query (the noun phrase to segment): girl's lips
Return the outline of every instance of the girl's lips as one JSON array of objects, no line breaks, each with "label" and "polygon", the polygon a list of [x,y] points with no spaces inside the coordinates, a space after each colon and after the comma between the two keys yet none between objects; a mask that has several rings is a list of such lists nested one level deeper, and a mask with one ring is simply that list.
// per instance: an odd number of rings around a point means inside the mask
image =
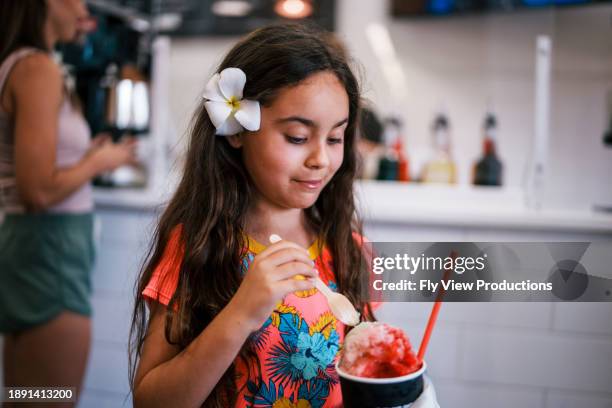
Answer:
[{"label": "girl's lips", "polygon": [[322,184],[322,180],[320,179],[318,180],[293,180],[296,182],[300,185],[307,188],[307,189],[314,190],[319,188]]}]

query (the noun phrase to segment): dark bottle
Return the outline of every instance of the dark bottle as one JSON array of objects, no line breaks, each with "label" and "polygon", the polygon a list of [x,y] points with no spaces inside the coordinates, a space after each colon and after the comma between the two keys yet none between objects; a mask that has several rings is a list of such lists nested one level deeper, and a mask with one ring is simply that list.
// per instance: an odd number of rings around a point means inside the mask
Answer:
[{"label": "dark bottle", "polygon": [[402,161],[402,153],[397,146],[400,136],[400,122],[395,118],[387,118],[384,122],[384,127],[383,138],[385,145],[385,151],[379,162],[377,180],[395,181],[399,179]]},{"label": "dark bottle", "polygon": [[[405,152],[402,140],[402,121],[396,117],[387,117],[384,122],[384,138],[387,144],[387,158],[391,158],[390,166],[394,166],[395,168],[394,173],[396,178],[386,178],[388,179],[402,182],[406,182],[410,181],[409,166],[408,158]],[[389,165],[388,163],[384,163],[380,170],[384,170],[385,165]],[[389,170],[388,176],[392,177],[392,172]]]},{"label": "dark bottle", "polygon": [[379,163],[379,167],[377,176],[377,180],[396,181],[398,174],[398,160],[394,157],[389,155],[385,155],[380,159]]},{"label": "dark bottle", "polygon": [[496,148],[495,144],[497,129],[497,119],[492,113],[488,113],[485,119],[483,130],[483,156],[476,164],[474,168],[474,175],[473,184],[477,185],[492,186],[502,186],[502,177],[503,167],[501,162],[496,155]]}]

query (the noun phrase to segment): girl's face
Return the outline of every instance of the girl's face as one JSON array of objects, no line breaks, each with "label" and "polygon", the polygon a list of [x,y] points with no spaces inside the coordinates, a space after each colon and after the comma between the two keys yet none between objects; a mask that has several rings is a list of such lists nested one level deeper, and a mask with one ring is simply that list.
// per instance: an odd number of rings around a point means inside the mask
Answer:
[{"label": "girl's face", "polygon": [[47,27],[51,32],[55,41],[68,42],[75,40],[76,38],[80,20],[88,16],[87,10],[82,0],[47,0],[48,13],[47,18]]},{"label": "girl's face", "polygon": [[345,88],[333,73],[324,71],[312,75],[297,85],[281,90],[271,106],[261,108],[261,129],[256,132],[244,132],[239,135],[230,137],[230,143],[235,147],[241,147],[244,164],[259,193],[259,200],[278,208],[308,208],[314,204],[323,188],[331,179],[342,163],[344,150],[344,133],[348,123],[349,109],[349,100]]}]

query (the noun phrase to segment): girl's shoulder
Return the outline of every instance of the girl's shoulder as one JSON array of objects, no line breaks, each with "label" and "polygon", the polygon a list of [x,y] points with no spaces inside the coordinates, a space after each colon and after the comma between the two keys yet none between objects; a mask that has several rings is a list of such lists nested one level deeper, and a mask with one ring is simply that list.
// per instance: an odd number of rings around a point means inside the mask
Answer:
[{"label": "girl's shoulder", "polygon": [[[178,224],[170,231],[161,256],[154,268],[148,283],[142,293],[143,296],[151,300],[157,301],[167,306],[177,287],[182,263],[185,251],[185,244],[183,234],[183,224]],[[244,266],[248,266],[248,262],[258,253],[261,245],[249,239],[249,245],[246,262]]]}]

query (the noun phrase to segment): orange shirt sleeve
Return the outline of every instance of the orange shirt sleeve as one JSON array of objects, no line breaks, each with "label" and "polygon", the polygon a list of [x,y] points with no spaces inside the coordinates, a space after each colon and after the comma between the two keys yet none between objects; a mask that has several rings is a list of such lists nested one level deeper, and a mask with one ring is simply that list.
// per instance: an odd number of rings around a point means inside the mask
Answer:
[{"label": "orange shirt sleeve", "polygon": [[184,245],[182,242],[182,226],[178,225],[172,230],[167,244],[165,248],[161,259],[155,268],[149,281],[142,294],[147,299],[157,301],[164,305],[168,305],[177,288],[180,269],[184,253]]}]

